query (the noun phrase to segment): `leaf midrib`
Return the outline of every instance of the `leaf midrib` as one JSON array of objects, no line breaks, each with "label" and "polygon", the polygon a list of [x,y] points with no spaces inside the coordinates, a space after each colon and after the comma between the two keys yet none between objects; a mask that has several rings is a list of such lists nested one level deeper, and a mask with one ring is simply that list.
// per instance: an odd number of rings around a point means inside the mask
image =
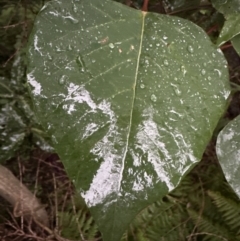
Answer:
[{"label": "leaf midrib", "polygon": [[129,123],[129,129],[127,135],[126,146],[125,151],[123,155],[122,162],[122,167],[120,172],[120,176],[118,186],[118,192],[120,192],[121,187],[121,183],[124,169],[125,165],[124,164],[126,157],[128,149],[129,144],[129,140],[132,126],[133,110],[136,96],[136,87],[138,74],[140,58],[142,50],[143,36],[144,31],[144,27],[146,12],[142,12],[143,17],[142,22],[141,33],[139,49],[137,60],[137,64],[135,74],[133,86],[133,96],[131,108]]},{"label": "leaf midrib", "polygon": [[[119,181],[117,191],[119,193],[121,189],[121,185],[123,174],[123,173],[125,166],[125,161],[128,150],[129,142],[130,135],[132,126],[133,110],[135,102],[136,96],[136,87],[138,74],[140,58],[142,51],[143,35],[144,31],[145,17],[147,13],[148,12],[142,12],[143,19],[142,20],[141,34],[140,41],[139,50],[137,60],[137,62],[135,74],[133,86],[133,98],[131,108],[129,123],[129,127],[127,135],[126,146],[125,151],[123,155],[122,162],[122,167],[120,171]],[[112,229],[113,231],[115,226],[115,221],[116,219],[114,218]],[[111,233],[112,239],[114,235],[112,231]],[[115,204],[114,213],[116,212],[116,206]],[[115,218],[115,215],[114,216]]]}]

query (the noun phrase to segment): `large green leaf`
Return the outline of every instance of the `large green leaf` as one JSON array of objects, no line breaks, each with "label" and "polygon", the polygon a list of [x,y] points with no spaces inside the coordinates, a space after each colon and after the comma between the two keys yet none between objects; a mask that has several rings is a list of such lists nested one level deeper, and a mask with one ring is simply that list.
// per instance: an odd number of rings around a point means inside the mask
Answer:
[{"label": "large green leaf", "polygon": [[234,37],[238,35],[240,32],[240,15],[239,13],[237,14],[233,14],[228,17],[224,24],[223,29],[222,29],[219,37],[217,41],[217,46],[221,46],[221,45],[230,40]]},{"label": "large green leaf", "polygon": [[37,122],[32,109],[30,97],[27,91],[26,80],[26,58],[23,53],[17,56],[15,56],[9,77],[0,77],[0,164],[5,162],[8,159],[15,155],[16,151],[21,148],[22,152],[24,142],[31,133],[31,144],[37,145],[42,149],[48,151],[48,152],[53,151],[53,148],[47,143],[48,139],[39,126]]},{"label": "large green leaf", "polygon": [[222,13],[226,16],[233,14],[240,13],[240,1],[238,0],[211,0],[211,1],[213,5],[218,11]]},{"label": "large green leaf", "polygon": [[29,57],[28,78],[38,118],[51,136],[56,150],[60,156],[70,177],[90,208],[103,234],[104,239],[111,241],[118,240],[129,223],[142,208],[160,198],[175,187],[181,178],[200,158],[224,109],[229,93],[227,64],[221,51],[214,48],[205,32],[191,22],[179,18],[138,11],[108,0],[89,0],[87,1],[53,1],[45,6],[36,20],[29,47]]},{"label": "large green leaf", "polygon": [[223,13],[226,19],[223,28],[217,41],[217,46],[219,46],[230,40],[236,36],[240,33],[240,1],[238,0],[211,0],[211,1],[213,5],[219,12]]},{"label": "large green leaf", "polygon": [[170,12],[182,10],[189,10],[189,9],[198,7],[201,1],[202,0],[163,0],[163,2],[166,12]]},{"label": "large green leaf", "polygon": [[238,195],[240,198],[240,116],[238,116],[232,121],[222,130],[218,136],[216,147],[217,156],[218,156],[221,165],[224,173],[227,180],[234,190]]},{"label": "large green leaf", "polygon": [[234,48],[239,55],[240,57],[240,34],[239,34],[233,38],[232,41],[231,41]]}]

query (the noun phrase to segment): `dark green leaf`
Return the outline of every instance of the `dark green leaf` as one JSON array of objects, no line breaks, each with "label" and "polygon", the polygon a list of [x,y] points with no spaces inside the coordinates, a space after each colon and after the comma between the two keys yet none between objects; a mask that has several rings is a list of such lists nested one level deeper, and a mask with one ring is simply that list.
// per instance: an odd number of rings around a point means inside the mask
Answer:
[{"label": "dark green leaf", "polygon": [[85,199],[93,214],[103,234],[104,239],[110,241],[119,240],[129,223],[142,208],[160,198],[177,185],[181,177],[199,160],[224,109],[229,93],[227,65],[222,53],[215,48],[204,31],[189,21],[174,17],[138,11],[114,2],[105,0],[99,1],[90,0],[86,1],[54,1],[45,6],[37,18],[30,41],[28,79],[35,104],[35,109],[39,119],[52,138],[54,145],[78,191]]},{"label": "dark green leaf", "polygon": [[218,11],[222,13],[226,16],[233,14],[240,13],[240,1],[238,0],[211,0],[211,1],[213,5]]},{"label": "dark green leaf", "polygon": [[233,38],[232,39],[231,41],[234,48],[239,55],[240,57],[240,34],[239,34]]},{"label": "dark green leaf", "polygon": [[2,163],[13,156],[23,143],[25,137],[29,135],[31,129],[33,136],[33,142],[39,146],[43,149],[47,151],[53,151],[53,148],[47,144],[46,140],[46,136],[40,129],[39,131],[39,126],[36,120],[30,104],[30,99],[29,95],[26,95],[27,90],[26,83],[26,77],[25,72],[26,66],[24,63],[24,57],[18,55],[14,60],[9,79],[5,77],[0,77],[0,163]]},{"label": "dark green leaf", "polygon": [[240,130],[240,116],[238,116],[225,127],[220,133],[218,137],[216,147],[217,155],[221,165],[226,178],[229,183],[232,187],[233,189],[238,195],[240,198]]},{"label": "dark green leaf", "polygon": [[163,1],[165,8],[166,12],[172,12],[182,10],[188,10],[193,8],[198,7],[201,1],[202,0],[163,0]]},{"label": "dark green leaf", "polygon": [[240,14],[231,14],[233,15],[229,15],[229,16],[225,22],[222,30],[221,31],[220,35],[217,41],[217,46],[220,46],[226,42],[230,40],[234,37],[240,33]]}]

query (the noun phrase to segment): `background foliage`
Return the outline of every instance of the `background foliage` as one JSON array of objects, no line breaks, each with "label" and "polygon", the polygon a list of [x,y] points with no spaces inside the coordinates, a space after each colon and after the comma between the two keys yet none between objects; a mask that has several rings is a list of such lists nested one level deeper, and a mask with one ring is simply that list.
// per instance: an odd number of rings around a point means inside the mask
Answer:
[{"label": "background foliage", "polygon": [[[32,114],[30,98],[27,92],[25,73],[26,69],[25,48],[29,33],[36,14],[43,5],[44,1],[0,1],[0,36],[2,40],[0,44],[0,142],[0,162],[5,164],[18,176],[23,176],[23,180],[48,206],[49,215],[52,222],[52,230],[58,228],[57,235],[50,232],[39,231],[34,225],[36,235],[30,235],[32,230],[20,225],[22,220],[12,220],[10,215],[4,212],[7,206],[1,206],[1,217],[0,235],[11,240],[16,237],[20,240],[40,240],[53,235],[54,239],[58,240],[60,236],[73,240],[94,239],[100,239],[100,234],[91,216],[83,202],[74,196],[74,189],[57,157],[52,154],[39,151],[39,147],[48,151],[53,151],[46,140],[46,136]],[[221,47],[229,61],[230,80],[234,89],[230,105],[225,115],[220,122],[200,164],[195,167],[193,171],[186,176],[175,190],[161,200],[151,205],[140,213],[123,236],[122,240],[240,240],[240,227],[239,200],[226,181],[215,155],[215,141],[218,133],[226,123],[240,113],[239,104],[240,99],[238,90],[234,84],[240,84],[240,62],[239,57],[234,51],[229,41]],[[180,16],[191,20],[199,25],[208,33],[212,40],[216,42],[225,20],[224,16],[212,7],[211,3],[207,1],[198,1],[190,6],[188,1],[159,1],[149,1],[149,10],[157,12]],[[135,8],[141,8],[142,1],[121,1]],[[36,186],[36,176],[38,181]]]}]

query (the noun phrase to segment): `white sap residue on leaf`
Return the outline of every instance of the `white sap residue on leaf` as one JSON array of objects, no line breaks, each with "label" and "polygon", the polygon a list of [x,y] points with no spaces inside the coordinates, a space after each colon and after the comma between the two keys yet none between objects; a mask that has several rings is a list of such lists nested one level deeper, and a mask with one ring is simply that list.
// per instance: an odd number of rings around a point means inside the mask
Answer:
[{"label": "white sap residue on leaf", "polygon": [[65,109],[66,110],[68,114],[72,114],[73,111],[76,111],[75,104],[78,103],[84,103],[84,102],[93,110],[94,110],[98,107],[92,99],[89,92],[82,86],[77,85],[71,82],[67,88],[68,89],[68,93],[66,97],[65,96],[65,101],[67,101],[71,100],[72,102],[71,104],[67,104],[63,105],[63,109]]},{"label": "white sap residue on leaf", "polygon": [[64,19],[69,19],[72,23],[76,23],[75,24],[79,22],[79,20],[74,18],[75,17],[73,17],[69,15],[67,16],[63,16]]},{"label": "white sap residue on leaf", "polygon": [[[136,137],[138,145],[135,147],[142,149],[142,151],[148,155],[148,160],[152,165],[156,173],[161,181],[166,183],[166,184],[170,191],[174,188],[174,187],[170,179],[170,177],[168,173],[165,169],[165,162],[171,162],[172,158],[167,149],[166,148],[165,144],[162,140],[162,137],[159,132],[157,122],[156,124],[153,120],[153,116],[154,110],[150,107],[145,110],[144,109],[143,115],[145,120],[139,125],[138,130]],[[159,153],[160,151],[163,155],[165,160],[162,160],[162,158]]]},{"label": "white sap residue on leaf", "polygon": [[48,13],[55,16],[58,16],[60,14],[56,11],[49,11]]},{"label": "white sap residue on leaf", "polygon": [[34,95],[40,95],[42,90],[42,87],[40,83],[36,81],[33,75],[33,72],[35,71],[30,72],[28,75],[27,73],[27,78],[28,82],[34,89],[32,91]]},{"label": "white sap residue on leaf", "polygon": [[[111,103],[104,99],[97,107],[102,113],[109,116],[109,122],[108,120],[109,127],[108,131],[102,139],[95,144],[91,151],[95,155],[100,162],[101,159],[101,164],[91,183],[90,187],[88,191],[82,192],[82,195],[85,199],[87,203],[90,207],[104,202],[107,197],[112,194],[117,193],[118,189],[119,175],[121,168],[122,155],[123,150],[116,149],[114,145],[121,140],[117,125],[116,124],[117,120],[116,116],[114,112],[111,108]],[[109,205],[112,203],[108,203],[105,205]]]},{"label": "white sap residue on leaf", "polygon": [[136,167],[140,166],[141,164],[139,157],[131,150],[128,151],[130,152],[133,159],[133,165]]},{"label": "white sap residue on leaf", "polygon": [[232,187],[236,193],[240,196],[240,188],[236,178],[238,178],[239,174],[238,175],[239,171],[238,162],[240,158],[240,154],[239,145],[235,141],[231,141],[231,144],[229,143],[231,146],[230,151],[225,147],[226,143],[222,142],[222,136],[220,142],[218,139],[217,148],[217,154],[220,159],[220,162],[225,176],[228,182]]},{"label": "white sap residue on leaf", "polygon": [[178,152],[175,155],[179,161],[179,166],[177,171],[182,174],[190,167],[185,165],[189,162],[189,160],[193,163],[197,162],[198,161],[195,157],[193,153],[192,147],[190,143],[189,144],[187,143],[186,142],[183,136],[178,130],[175,130],[170,133],[172,136],[178,148]]},{"label": "white sap residue on leaf", "polygon": [[180,118],[183,117],[183,114],[179,113],[172,109],[173,110],[168,111],[171,113],[173,113],[180,117]]},{"label": "white sap residue on leaf", "polygon": [[84,139],[90,136],[95,132],[98,130],[98,125],[95,123],[91,123],[87,125],[85,129],[85,133],[83,135],[82,139]]},{"label": "white sap residue on leaf", "polygon": [[38,37],[36,34],[34,37],[34,49],[38,52],[39,52],[40,55],[43,56],[42,52],[39,50],[42,48],[38,47]]},{"label": "white sap residue on leaf", "polygon": [[222,133],[221,138],[223,142],[223,143],[230,140],[234,137],[234,131],[233,131],[230,129],[228,133],[224,132]]},{"label": "white sap residue on leaf", "polygon": [[[143,178],[136,178],[133,185],[132,190],[137,191],[141,191],[145,189],[147,187],[152,187],[153,185],[153,180],[152,176],[150,176],[146,173],[148,172],[144,172]],[[144,183],[143,181],[144,179]]]},{"label": "white sap residue on leaf", "polygon": [[222,93],[225,99],[226,100],[227,100],[231,92],[228,90],[223,90],[223,93]]}]

